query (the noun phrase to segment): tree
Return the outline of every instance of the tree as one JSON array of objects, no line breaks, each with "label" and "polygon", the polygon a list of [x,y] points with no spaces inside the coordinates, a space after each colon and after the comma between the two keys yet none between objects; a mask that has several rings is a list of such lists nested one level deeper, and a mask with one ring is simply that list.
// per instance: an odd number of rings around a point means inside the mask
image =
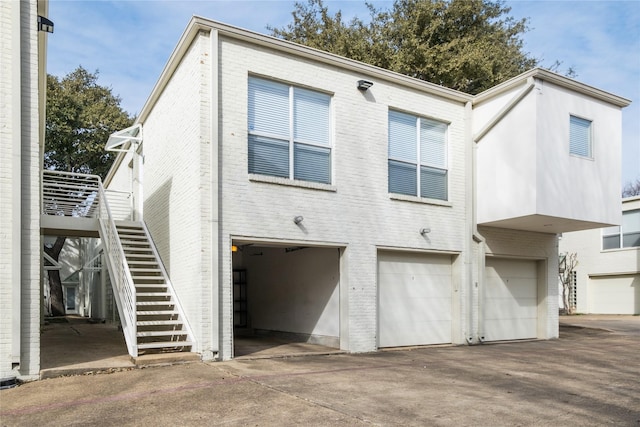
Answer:
[{"label": "tree", "polygon": [[575,268],[578,266],[577,253],[569,253],[567,254],[561,254],[559,261],[559,279],[562,285],[562,296],[564,308],[566,314],[573,314],[575,310],[574,301],[570,301],[570,296],[574,292],[575,280]]},{"label": "tree", "polygon": [[[308,0],[308,4],[294,3],[293,22],[282,28],[267,27],[274,36],[360,61],[475,95],[537,65],[539,61],[524,53],[521,36],[526,30],[527,19],[517,20],[508,15],[511,9],[501,1],[479,0],[395,0],[390,11],[377,9],[367,2],[371,20],[367,24],[355,17],[347,24],[343,22],[341,12],[331,15],[322,0]],[[556,61],[552,67],[558,69],[561,63]],[[570,67],[567,74],[576,75]]]},{"label": "tree", "polygon": [[[131,125],[134,120],[120,106],[120,98],[112,94],[111,88],[97,85],[98,72],[90,73],[80,66],[61,79],[51,75],[47,75],[47,107],[45,135],[44,169],[95,174],[104,178],[113,160],[112,153],[105,151],[104,146],[110,134]],[[58,270],[49,270],[51,308],[53,316],[65,314],[61,278]],[[44,251],[57,262],[66,237],[58,237],[53,245],[45,245]]]},{"label": "tree", "polygon": [[622,193],[622,197],[627,197],[640,196],[640,178],[638,178],[634,181],[631,181],[626,184],[623,189]]},{"label": "tree", "polygon": [[61,79],[51,75],[47,75],[47,107],[44,162],[45,169],[96,174],[104,178],[113,160],[113,153],[104,150],[104,146],[110,134],[131,125],[134,120],[120,106],[121,98],[112,94],[111,88],[97,84],[98,72],[90,73],[80,66]]}]

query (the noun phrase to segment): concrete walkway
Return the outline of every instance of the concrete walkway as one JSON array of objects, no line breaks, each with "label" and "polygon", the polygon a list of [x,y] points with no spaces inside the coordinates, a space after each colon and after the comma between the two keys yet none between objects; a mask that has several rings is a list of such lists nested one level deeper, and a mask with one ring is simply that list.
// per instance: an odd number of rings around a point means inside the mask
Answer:
[{"label": "concrete walkway", "polygon": [[170,425],[312,425],[423,425],[446,426],[474,425],[491,426],[533,425],[591,426],[612,425],[636,426],[640,424],[640,339],[632,333],[562,325],[560,340],[518,342],[477,346],[435,347],[361,354],[348,354],[189,364],[115,372],[110,374],[64,377],[25,384],[13,389],[0,391],[0,418],[2,426],[65,425],[126,425],[147,426]]}]

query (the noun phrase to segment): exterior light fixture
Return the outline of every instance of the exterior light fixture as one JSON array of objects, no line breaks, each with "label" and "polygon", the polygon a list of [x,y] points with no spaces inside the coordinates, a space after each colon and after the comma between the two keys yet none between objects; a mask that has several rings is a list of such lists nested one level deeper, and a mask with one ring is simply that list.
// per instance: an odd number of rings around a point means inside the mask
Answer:
[{"label": "exterior light fixture", "polygon": [[53,33],[54,31],[54,23],[50,20],[44,17],[40,16],[39,15],[37,19],[38,27],[38,31],[43,31],[49,33]]},{"label": "exterior light fixture", "polygon": [[238,247],[236,245],[232,245],[231,247],[231,251],[233,252],[237,252],[238,251]]},{"label": "exterior light fixture", "polygon": [[423,236],[424,236],[432,231],[431,230],[430,228],[423,228],[420,230],[420,234]]},{"label": "exterior light fixture", "polygon": [[373,82],[364,80],[360,80],[357,82],[357,86],[358,90],[364,91],[368,90],[372,85],[373,87]]},{"label": "exterior light fixture", "polygon": [[297,215],[299,216],[294,217],[294,219],[293,220],[296,225],[299,225],[304,220],[303,216]]}]

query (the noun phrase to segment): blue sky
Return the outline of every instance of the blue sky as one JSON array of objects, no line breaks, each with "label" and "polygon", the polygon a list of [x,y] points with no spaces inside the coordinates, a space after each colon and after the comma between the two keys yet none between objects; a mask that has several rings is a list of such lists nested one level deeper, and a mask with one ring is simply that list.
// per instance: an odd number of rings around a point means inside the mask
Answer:
[{"label": "blue sky", "polygon": [[[266,34],[266,26],[281,27],[290,22],[294,2],[281,0],[245,1],[200,0],[196,1],[162,0],[115,1],[93,0],[74,1],[66,0],[50,0],[49,18],[55,23],[55,33],[49,36],[48,73],[62,77],[80,65],[91,71],[100,71],[99,83],[110,87],[122,98],[122,107],[134,115],[139,112],[188,22],[192,15],[198,15]],[[556,60],[562,61],[561,71],[571,66],[577,73],[577,80],[631,100],[632,104],[623,111],[622,184],[640,177],[640,1],[542,1],[519,0],[506,2],[512,8],[511,15],[516,18],[529,17],[529,30],[523,37],[526,52],[541,60],[542,66],[549,66]],[[363,1],[325,1],[331,12],[342,10],[344,18],[369,16]],[[391,1],[369,1],[378,7],[391,7]]]}]

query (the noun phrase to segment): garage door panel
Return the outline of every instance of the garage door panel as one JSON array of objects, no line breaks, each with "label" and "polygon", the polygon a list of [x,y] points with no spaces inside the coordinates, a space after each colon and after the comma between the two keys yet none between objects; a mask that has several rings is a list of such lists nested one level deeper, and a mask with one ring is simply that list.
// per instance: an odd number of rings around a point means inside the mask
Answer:
[{"label": "garage door panel", "polygon": [[485,307],[485,319],[511,319],[519,317],[530,318],[537,318],[537,300],[533,299],[515,301],[508,299],[502,300],[494,300],[495,302]]},{"label": "garage door panel", "polygon": [[588,309],[589,313],[600,314],[640,314],[640,276],[628,275],[626,276],[614,276],[590,278],[588,284]]},{"label": "garage door panel", "polygon": [[490,298],[513,298],[517,299],[524,298],[537,298],[537,280],[534,278],[510,278],[505,281],[498,279],[493,279],[499,281],[499,286],[493,286],[487,287],[485,295]]},{"label": "garage door panel", "polygon": [[432,298],[450,298],[450,276],[446,277],[432,277],[423,275],[419,276],[405,276],[389,274],[380,275],[380,281],[389,284],[389,286],[381,287],[380,292],[381,297],[391,297],[391,295],[403,295],[403,298],[419,298],[423,297]]},{"label": "garage door panel", "polygon": [[489,258],[486,261],[484,292],[483,327],[485,340],[490,341],[535,338],[537,334],[537,266],[535,261]]},{"label": "garage door panel", "polygon": [[536,317],[531,318],[515,317],[517,318],[505,319],[485,319],[485,341],[500,341],[516,339],[523,339],[536,338],[537,334],[535,323],[536,323]]},{"label": "garage door panel", "polygon": [[420,345],[451,342],[451,256],[392,253],[382,252],[379,256],[378,278],[379,282],[379,347]]}]

